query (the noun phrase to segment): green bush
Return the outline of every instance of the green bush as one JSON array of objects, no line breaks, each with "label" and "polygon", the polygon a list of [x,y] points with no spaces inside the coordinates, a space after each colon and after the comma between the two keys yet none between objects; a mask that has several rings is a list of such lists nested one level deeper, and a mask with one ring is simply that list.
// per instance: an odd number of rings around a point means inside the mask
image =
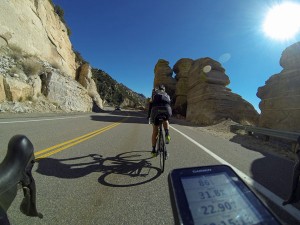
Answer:
[{"label": "green bush", "polygon": [[55,5],[54,8],[55,13],[59,16],[61,21],[65,24],[67,31],[68,36],[71,36],[71,30],[67,24],[64,18],[64,11],[59,5]]}]

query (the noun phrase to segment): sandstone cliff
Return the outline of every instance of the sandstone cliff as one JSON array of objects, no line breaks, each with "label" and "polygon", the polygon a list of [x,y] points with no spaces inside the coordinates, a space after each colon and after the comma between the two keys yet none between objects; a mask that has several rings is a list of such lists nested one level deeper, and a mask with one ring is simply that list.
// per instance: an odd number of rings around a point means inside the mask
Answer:
[{"label": "sandstone cliff", "polygon": [[0,50],[0,112],[52,112],[63,111],[67,112],[74,111],[91,111],[93,103],[92,99],[89,94],[88,90],[71,77],[57,69],[52,67],[48,62],[42,61],[36,57],[25,55],[19,52],[14,52],[10,49],[6,48],[2,46]]},{"label": "sandstone cliff", "polygon": [[232,93],[230,89],[225,87],[230,83],[229,77],[225,74],[225,70],[220,63],[210,58],[202,58],[194,61],[189,71],[187,102],[187,108],[186,119],[197,124],[208,125],[216,124],[225,119],[229,119],[242,124],[257,124],[259,115],[258,114],[252,105],[243,99],[239,95]]},{"label": "sandstone cliff", "polygon": [[176,81],[176,86],[175,95],[176,99],[174,107],[174,113],[186,116],[187,104],[188,84],[189,71],[193,61],[192,59],[184,58],[179,60],[178,60],[174,66],[173,65],[173,70],[176,74],[175,78],[177,82]]},{"label": "sandstone cliff", "polygon": [[166,91],[170,96],[173,103],[175,99],[176,82],[176,79],[172,77],[173,71],[169,65],[169,62],[163,59],[159,59],[155,66],[154,71],[155,76],[154,79],[154,87],[156,87],[162,84],[163,85],[166,87]]},{"label": "sandstone cliff", "polygon": [[103,109],[103,102],[97,90],[96,84],[94,80],[92,78],[92,69],[90,65],[86,63],[79,68],[78,73],[78,78],[77,76],[78,81],[87,91],[89,95],[93,100],[94,103],[101,109]]},{"label": "sandstone cliff", "polygon": [[[216,124],[225,119],[230,119],[239,123],[249,125],[249,124],[256,125],[258,122],[259,115],[252,105],[240,96],[234,93],[232,93],[230,89],[226,87],[230,82],[229,77],[225,74],[225,70],[220,63],[210,58],[206,57],[195,60],[184,58],[177,61],[172,70],[169,66],[169,62],[165,60],[160,59],[155,66],[154,70],[155,74],[154,85],[164,84],[168,89],[165,90],[170,93],[172,97],[176,98],[173,107],[173,113],[185,116],[187,120],[197,124],[206,125],[211,125]],[[175,80],[172,76],[173,70],[176,74]]]},{"label": "sandstone cliff", "polygon": [[290,46],[284,50],[280,59],[280,65],[284,68],[281,72],[272,76],[266,81],[264,86],[258,89],[257,96],[262,99],[259,105],[261,111],[261,117],[260,115],[259,125],[263,127],[289,131],[300,132],[300,59],[300,41]]},{"label": "sandstone cliff", "polygon": [[72,46],[68,36],[66,26],[61,21],[59,16],[54,11],[53,7],[48,0],[0,0],[0,46],[7,46],[11,48],[17,48],[21,49],[28,54],[33,55],[53,65],[56,65],[68,75],[75,78],[76,65],[75,62],[75,55],[72,49]]}]

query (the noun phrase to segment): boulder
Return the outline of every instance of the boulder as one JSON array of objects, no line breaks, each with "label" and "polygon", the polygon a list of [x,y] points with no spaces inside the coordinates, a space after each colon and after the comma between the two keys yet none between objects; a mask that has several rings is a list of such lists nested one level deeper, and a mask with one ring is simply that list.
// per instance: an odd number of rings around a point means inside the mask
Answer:
[{"label": "boulder", "polygon": [[179,60],[178,60],[174,66],[173,65],[173,70],[176,74],[175,79],[177,80],[175,94],[176,100],[174,106],[174,113],[176,114],[180,114],[184,116],[186,115],[187,103],[188,83],[188,74],[193,61],[192,59],[184,58]]},{"label": "boulder", "polygon": [[280,65],[285,69],[291,70],[294,69],[298,70],[299,69],[300,61],[300,53],[299,55],[300,49],[300,42],[298,42],[286,48],[283,52],[280,59]]},{"label": "boulder", "polygon": [[162,84],[166,87],[166,91],[170,96],[173,102],[175,97],[176,83],[176,79],[172,77],[173,71],[169,65],[169,62],[163,59],[159,59],[156,65],[155,66],[154,72],[155,76],[154,81],[154,87],[156,87]]},{"label": "boulder", "polygon": [[239,95],[232,93],[230,89],[225,87],[230,83],[229,77],[225,74],[225,70],[220,63],[210,58],[202,58],[194,61],[189,71],[187,102],[187,114],[186,116],[187,120],[197,124],[206,125],[211,125],[216,124],[225,119],[229,119],[242,124],[257,124],[259,115],[251,104],[243,99]]},{"label": "boulder", "polygon": [[103,109],[103,102],[97,90],[97,88],[95,82],[92,78],[92,73],[90,65],[86,63],[86,64],[81,65],[80,69],[79,67],[78,77],[78,81],[81,85],[87,89],[89,95],[93,100],[96,105],[101,109]]},{"label": "boulder", "polygon": [[33,89],[32,86],[17,79],[9,77],[5,77],[3,80],[3,85],[5,94],[8,101],[24,101],[30,99],[32,96]]},{"label": "boulder", "polygon": [[257,96],[261,99],[259,106],[261,113],[259,125],[266,128],[282,130],[294,132],[300,132],[300,99],[299,101],[300,92],[300,42],[299,42],[290,46],[285,50],[283,52],[280,60],[280,64],[284,69],[278,74],[273,75],[266,81],[264,86],[258,88]]},{"label": "boulder", "polygon": [[35,101],[38,98],[41,93],[42,87],[42,82],[40,78],[40,76],[36,75],[34,76],[30,76],[29,79],[29,83],[32,87],[33,91],[32,92],[32,97]]},{"label": "boulder", "polygon": [[91,111],[93,104],[92,100],[88,94],[88,91],[81,85],[70,77],[66,76],[62,76],[54,71],[50,72],[47,72],[41,75],[42,83],[42,93],[46,96],[48,100],[60,106],[61,109],[67,112],[74,111],[80,111],[84,112]]}]

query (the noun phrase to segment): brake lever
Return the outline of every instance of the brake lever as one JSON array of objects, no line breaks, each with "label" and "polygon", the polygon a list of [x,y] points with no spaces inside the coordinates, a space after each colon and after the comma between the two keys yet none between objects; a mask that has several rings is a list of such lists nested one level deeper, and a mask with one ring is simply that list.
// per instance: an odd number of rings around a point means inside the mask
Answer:
[{"label": "brake lever", "polygon": [[16,135],[9,141],[7,153],[4,159],[0,164],[0,224],[8,225],[10,224],[7,215],[7,211],[17,195],[18,187],[21,184],[23,191],[24,197],[20,207],[21,212],[28,216],[37,217],[42,218],[42,214],[38,213],[36,207],[36,188],[34,179],[32,175],[32,169],[35,161],[34,156],[34,149],[32,144],[26,136],[22,135]]},{"label": "brake lever", "polygon": [[25,172],[23,178],[21,182],[23,193],[24,196],[20,206],[20,209],[22,213],[28,216],[35,217],[43,218],[43,215],[37,211],[36,204],[36,188],[35,181],[32,175],[32,169],[35,162],[34,157],[32,157],[28,165],[25,170]]}]

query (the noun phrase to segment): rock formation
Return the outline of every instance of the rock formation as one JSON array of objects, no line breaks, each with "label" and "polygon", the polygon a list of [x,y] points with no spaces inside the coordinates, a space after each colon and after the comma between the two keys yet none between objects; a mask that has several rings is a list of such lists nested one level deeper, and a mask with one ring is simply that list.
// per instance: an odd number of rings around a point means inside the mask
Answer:
[{"label": "rock formation", "polygon": [[48,100],[55,103],[60,106],[60,108],[67,112],[74,111],[82,111],[84,112],[91,111],[92,107],[92,100],[88,94],[88,91],[81,85],[73,79],[67,76],[63,76],[53,71],[41,74],[42,86],[42,94],[47,97]]},{"label": "rock formation", "polygon": [[0,3],[0,46],[7,46],[11,48],[22,50],[30,55],[34,55],[43,60],[48,62],[53,65],[55,65],[72,77],[75,78],[76,65],[75,62],[75,55],[72,49],[72,46],[67,33],[67,28],[61,21],[59,16],[54,11],[54,9],[49,0],[2,0]]},{"label": "rock formation", "polygon": [[[3,112],[36,112],[63,111],[67,112],[72,111],[90,111],[92,107],[92,100],[88,93],[93,93],[91,88],[93,85],[86,82],[88,89],[85,88],[78,82],[71,77],[52,67],[49,63],[41,61],[41,60],[35,57],[30,57],[19,54],[17,55],[9,49],[2,47],[0,53],[0,111]],[[26,107],[22,109],[21,104],[26,105]],[[10,105],[14,108],[10,110]],[[34,107],[40,107],[35,109]],[[47,105],[50,107],[45,107]]]},{"label": "rock formation", "polygon": [[284,68],[281,72],[272,76],[266,81],[264,86],[258,89],[257,95],[261,100],[259,106],[261,110],[261,114],[259,124],[262,127],[296,132],[300,132],[300,59],[300,41],[290,46],[283,51],[280,61],[280,65]]},{"label": "rock formation", "polygon": [[231,119],[236,122],[244,124],[256,124],[258,121],[258,114],[252,105],[243,99],[239,95],[232,93],[230,89],[225,87],[230,83],[229,77],[225,73],[225,69],[216,61],[210,58],[200,58],[202,59],[195,60],[190,69],[188,83],[187,106],[187,114],[186,116],[187,120],[198,124],[207,125],[215,124],[224,119]]},{"label": "rock formation", "polygon": [[172,101],[174,101],[175,96],[176,84],[176,79],[172,77],[173,71],[169,65],[169,62],[163,59],[159,59],[156,65],[155,66],[154,72],[155,76],[154,81],[154,87],[156,87],[161,84],[162,84],[166,87],[166,91],[170,96]]},{"label": "rock formation", "polygon": [[175,93],[176,99],[174,107],[174,112],[175,114],[179,114],[184,116],[186,115],[187,105],[188,82],[188,76],[190,68],[194,60],[186,58],[182,59],[178,60],[174,66],[173,65],[173,70],[176,74],[175,79],[177,80]]},{"label": "rock formation", "polygon": [[97,93],[97,88],[95,82],[92,78],[92,73],[91,68],[89,64],[84,64],[79,68],[78,77],[78,81],[83,87],[87,89],[89,95],[93,100],[94,103],[101,109],[103,109],[103,102],[98,92]]}]

